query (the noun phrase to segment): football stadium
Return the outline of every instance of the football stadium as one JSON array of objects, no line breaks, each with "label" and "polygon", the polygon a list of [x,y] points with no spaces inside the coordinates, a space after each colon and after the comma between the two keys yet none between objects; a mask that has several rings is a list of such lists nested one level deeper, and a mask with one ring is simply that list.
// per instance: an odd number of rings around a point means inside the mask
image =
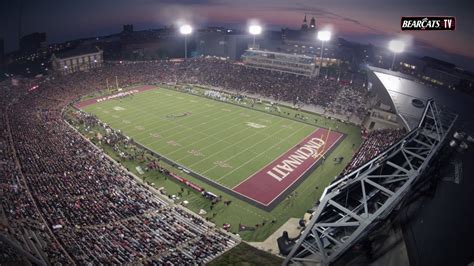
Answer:
[{"label": "football stadium", "polygon": [[[136,31],[130,23],[119,33],[46,45],[46,33],[34,33],[20,38],[20,49],[7,55],[1,69],[5,77],[0,80],[0,229],[0,265],[364,265],[466,265],[473,261],[471,245],[465,243],[474,233],[468,229],[474,217],[468,204],[458,204],[470,197],[472,161],[473,124],[471,119],[473,74],[436,58],[403,54],[412,44],[405,36],[393,39],[383,48],[344,40],[335,29],[317,24],[312,13],[305,13],[300,29],[271,29],[252,19],[242,30],[185,23],[153,30]],[[466,233],[433,235],[448,224]],[[22,16],[24,2],[20,1],[20,22]],[[464,243],[454,249],[453,242]]]}]

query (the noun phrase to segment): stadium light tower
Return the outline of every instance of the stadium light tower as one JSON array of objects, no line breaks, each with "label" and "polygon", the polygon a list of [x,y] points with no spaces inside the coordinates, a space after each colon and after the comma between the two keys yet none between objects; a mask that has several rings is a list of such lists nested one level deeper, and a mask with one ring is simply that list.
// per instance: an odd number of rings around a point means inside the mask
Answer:
[{"label": "stadium light tower", "polygon": [[403,41],[399,40],[391,40],[389,43],[389,48],[393,53],[393,57],[391,66],[390,70],[394,71],[393,70],[396,54],[401,53],[403,52],[405,48],[405,44]]},{"label": "stadium light tower", "polygon": [[253,35],[253,47],[255,47],[256,35],[260,35],[262,31],[262,27],[259,25],[250,25],[248,30],[251,35]]},{"label": "stadium light tower", "polygon": [[179,30],[182,35],[184,35],[185,41],[185,59],[187,59],[187,35],[191,34],[193,30],[191,26],[189,24],[185,24],[181,26]]},{"label": "stadium light tower", "polygon": [[317,76],[319,77],[321,71],[322,65],[322,60],[324,47],[324,43],[325,41],[329,41],[331,38],[331,32],[326,30],[321,30],[323,31],[318,31],[317,35],[317,39],[321,41],[322,44],[321,45],[320,59],[319,66],[318,74]]}]

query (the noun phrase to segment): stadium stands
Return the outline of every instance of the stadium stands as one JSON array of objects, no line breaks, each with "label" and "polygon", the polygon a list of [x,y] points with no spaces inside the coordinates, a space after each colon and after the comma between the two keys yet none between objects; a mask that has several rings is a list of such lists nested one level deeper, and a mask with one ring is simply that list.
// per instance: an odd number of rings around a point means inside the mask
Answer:
[{"label": "stadium stands", "polygon": [[349,173],[365,163],[379,154],[396,142],[402,138],[407,132],[403,129],[384,129],[380,130],[375,130],[367,134],[364,141],[357,151],[353,157],[351,161],[344,170],[342,175]]}]

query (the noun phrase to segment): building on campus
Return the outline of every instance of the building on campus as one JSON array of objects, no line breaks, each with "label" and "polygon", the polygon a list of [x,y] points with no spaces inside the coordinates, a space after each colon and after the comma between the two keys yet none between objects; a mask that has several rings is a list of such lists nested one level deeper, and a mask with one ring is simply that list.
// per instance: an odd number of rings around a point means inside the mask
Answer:
[{"label": "building on campus", "polygon": [[101,67],[103,63],[103,51],[96,47],[88,46],[84,46],[82,47],[78,47],[71,50],[65,51],[60,53],[54,54],[51,59],[52,65],[54,71],[64,75],[80,71],[88,71],[95,68]]},{"label": "building on campus", "polygon": [[307,31],[311,30],[312,31],[316,31],[316,21],[314,17],[311,18],[309,25],[308,25],[307,21],[307,17],[305,14],[304,19],[301,28],[302,31]]}]

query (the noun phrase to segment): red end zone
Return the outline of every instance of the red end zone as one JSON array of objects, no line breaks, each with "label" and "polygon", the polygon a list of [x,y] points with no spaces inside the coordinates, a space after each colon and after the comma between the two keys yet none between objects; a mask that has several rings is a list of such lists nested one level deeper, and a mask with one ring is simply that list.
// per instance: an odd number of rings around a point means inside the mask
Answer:
[{"label": "red end zone", "polygon": [[127,90],[111,95],[89,99],[74,104],[75,107],[79,109],[96,103],[113,99],[133,94],[157,88],[156,86],[146,85]]},{"label": "red end zone", "polygon": [[328,152],[343,136],[341,133],[322,128],[318,128],[298,144],[272,162],[237,185],[232,190],[248,198],[266,206],[269,205],[297,181],[313,166],[320,160],[322,160],[322,156]]}]

